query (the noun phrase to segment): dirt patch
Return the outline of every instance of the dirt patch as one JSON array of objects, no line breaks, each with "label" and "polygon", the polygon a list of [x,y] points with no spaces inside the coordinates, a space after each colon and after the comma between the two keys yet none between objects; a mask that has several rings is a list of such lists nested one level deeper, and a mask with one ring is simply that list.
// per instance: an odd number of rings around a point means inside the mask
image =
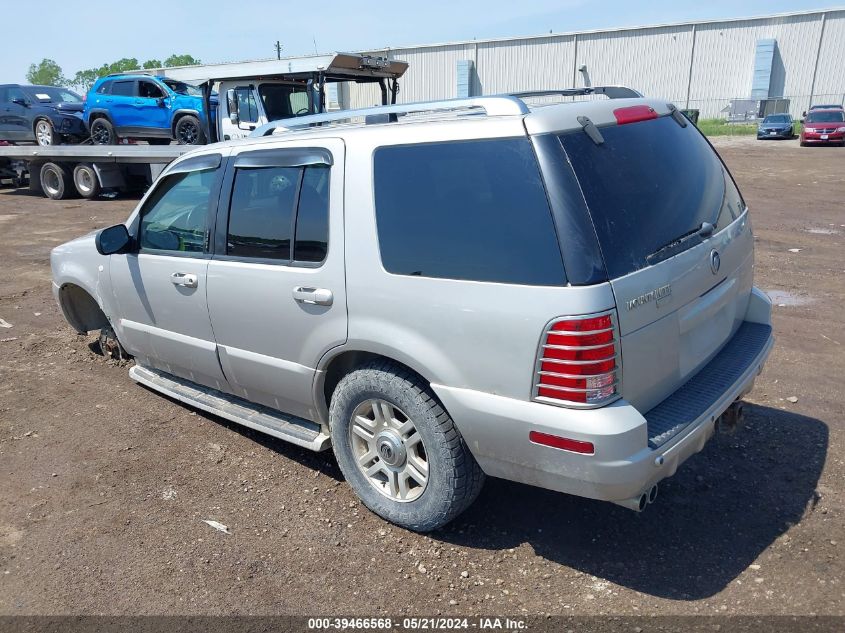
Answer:
[{"label": "dirt patch", "polygon": [[[777,347],[751,395],[748,425],[732,436],[719,436],[661,486],[660,499],[641,516],[619,507],[491,479],[475,506],[446,528],[424,537],[388,525],[364,509],[344,483],[331,453],[315,454],[191,410],[133,384],[125,368],[108,364],[90,351],[94,336],[79,337],[64,323],[51,295],[48,257],[55,243],[125,219],[136,202],[130,199],[63,204],[9,189],[0,192],[0,245],[0,316],[13,326],[0,333],[0,515],[0,612],[5,614],[128,613],[272,614],[277,613],[411,614],[536,613],[589,614],[844,614],[845,608],[842,547],[845,542],[845,409],[842,398],[845,274],[840,237],[803,229],[845,225],[845,149],[798,147],[796,142],[761,143],[747,137],[715,140],[750,206],[756,237],[756,282],[761,288],[816,300],[810,304],[774,306]],[[203,521],[225,524],[229,535]]]}]

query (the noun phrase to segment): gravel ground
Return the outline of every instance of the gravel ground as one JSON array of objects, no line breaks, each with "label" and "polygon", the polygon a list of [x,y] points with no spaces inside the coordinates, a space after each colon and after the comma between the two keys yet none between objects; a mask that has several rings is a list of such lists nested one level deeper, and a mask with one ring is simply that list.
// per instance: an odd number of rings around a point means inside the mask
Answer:
[{"label": "gravel ground", "polygon": [[[109,363],[90,351],[95,337],[77,337],[64,322],[50,294],[49,249],[73,237],[125,219],[136,199],[55,202],[10,189],[0,190],[0,317],[12,326],[0,330],[0,614],[517,614],[845,614],[842,550],[845,539],[845,435],[842,396],[845,371],[845,324],[841,304],[845,291],[845,150],[737,138],[715,139],[749,203],[757,239],[757,285],[775,293],[776,349],[749,399],[748,424],[732,436],[719,436],[662,486],[659,501],[640,516],[620,507],[490,479],[476,505],[446,528],[424,537],[386,524],[362,507],[342,480],[332,453],[314,454],[189,409],[132,383],[125,367]],[[202,520],[225,523],[231,534],[216,531]]]}]

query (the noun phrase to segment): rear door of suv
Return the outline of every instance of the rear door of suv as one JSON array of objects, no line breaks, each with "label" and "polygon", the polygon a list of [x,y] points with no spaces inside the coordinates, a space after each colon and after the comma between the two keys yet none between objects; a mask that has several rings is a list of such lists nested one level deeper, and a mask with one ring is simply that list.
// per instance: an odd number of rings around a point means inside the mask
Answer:
[{"label": "rear door of suv", "polygon": [[118,129],[118,133],[129,131],[139,126],[139,119],[135,103],[137,96],[137,79],[117,79],[111,82],[110,91],[104,98],[108,112],[114,125]]},{"label": "rear door of suv", "polygon": [[344,266],[344,143],[339,139],[321,139],[317,142],[293,142],[271,149],[246,146],[234,150],[223,185],[214,241],[214,254],[208,268],[208,305],[222,369],[235,395],[308,419],[317,419],[311,390],[318,360],[331,348],[342,344],[347,338],[346,284]]}]

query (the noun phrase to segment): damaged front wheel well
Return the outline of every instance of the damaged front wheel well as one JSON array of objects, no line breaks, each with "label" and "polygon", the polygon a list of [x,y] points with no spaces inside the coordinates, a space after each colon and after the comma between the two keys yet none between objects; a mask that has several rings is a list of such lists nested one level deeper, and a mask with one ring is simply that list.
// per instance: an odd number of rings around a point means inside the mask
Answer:
[{"label": "damaged front wheel well", "polygon": [[66,284],[60,288],[59,296],[60,304],[66,319],[75,330],[81,334],[100,329],[109,325],[109,321],[94,298],[82,288],[73,284]]}]

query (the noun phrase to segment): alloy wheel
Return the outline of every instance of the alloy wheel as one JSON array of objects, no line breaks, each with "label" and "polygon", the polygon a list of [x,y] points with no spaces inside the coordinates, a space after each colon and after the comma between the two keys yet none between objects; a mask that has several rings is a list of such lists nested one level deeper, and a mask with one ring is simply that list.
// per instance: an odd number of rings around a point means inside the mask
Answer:
[{"label": "alloy wheel", "polygon": [[356,464],[372,486],[382,494],[395,501],[408,502],[418,499],[426,488],[429,476],[429,464],[422,438],[412,420],[400,409],[388,401],[380,399],[371,399],[363,402],[354,410],[349,428],[351,445]]},{"label": "alloy wheel", "polygon": [[41,120],[36,124],[35,131],[36,140],[39,146],[48,146],[53,145],[53,129],[49,122],[45,120]]},{"label": "alloy wheel", "polygon": [[179,130],[179,139],[183,144],[190,145],[195,144],[199,135],[199,131],[193,123],[189,122],[180,123]]}]

